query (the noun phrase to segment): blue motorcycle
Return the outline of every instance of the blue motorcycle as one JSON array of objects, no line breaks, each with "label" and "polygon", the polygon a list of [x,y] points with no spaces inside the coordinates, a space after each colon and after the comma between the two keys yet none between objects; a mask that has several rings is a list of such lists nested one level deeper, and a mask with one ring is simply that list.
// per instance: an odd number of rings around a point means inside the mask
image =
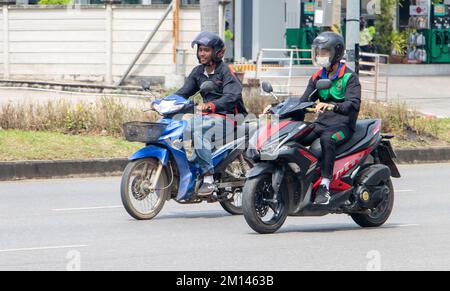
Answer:
[{"label": "blue motorcycle", "polygon": [[[121,187],[121,194],[122,202],[127,212],[134,218],[138,220],[150,220],[157,216],[162,209],[166,201],[172,200],[184,204],[190,204],[206,202],[210,203],[219,202],[226,211],[233,215],[242,215],[242,192],[247,172],[253,167],[252,161],[244,156],[250,135],[251,127],[248,122],[237,128],[233,134],[234,141],[216,150],[213,154],[213,162],[215,169],[214,179],[217,189],[213,195],[206,197],[200,197],[196,194],[201,184],[203,177],[198,164],[195,159],[189,158],[183,137],[188,121],[177,117],[181,115],[194,113],[195,103],[178,95],[171,95],[162,99],[153,101],[151,109],[162,115],[162,119],[157,122],[130,122],[123,125],[125,137],[128,141],[145,143],[146,146],[131,156],[122,178]],[[213,82],[204,82],[199,93],[210,93],[214,91],[215,86]],[[245,132],[242,137],[235,139],[235,132]],[[149,91],[150,85],[143,81],[144,90]]]}]

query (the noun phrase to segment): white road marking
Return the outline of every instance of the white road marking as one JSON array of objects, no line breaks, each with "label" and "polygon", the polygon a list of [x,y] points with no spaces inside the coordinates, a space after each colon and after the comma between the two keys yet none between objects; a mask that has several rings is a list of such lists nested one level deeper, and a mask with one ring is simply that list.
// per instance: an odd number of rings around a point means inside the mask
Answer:
[{"label": "white road marking", "polygon": [[92,207],[78,208],[74,208],[56,209],[52,209],[52,211],[58,212],[62,212],[79,211],[98,210],[111,209],[116,209],[124,207],[122,206],[100,206],[98,207]]},{"label": "white road marking", "polygon": [[69,246],[56,246],[42,247],[30,248],[12,249],[0,250],[0,253],[21,252],[34,251],[52,250],[63,249],[69,249],[84,248],[89,246],[87,245],[71,245]]},{"label": "white road marking", "polygon": [[399,193],[408,192],[415,192],[415,190],[395,190],[395,192]]}]

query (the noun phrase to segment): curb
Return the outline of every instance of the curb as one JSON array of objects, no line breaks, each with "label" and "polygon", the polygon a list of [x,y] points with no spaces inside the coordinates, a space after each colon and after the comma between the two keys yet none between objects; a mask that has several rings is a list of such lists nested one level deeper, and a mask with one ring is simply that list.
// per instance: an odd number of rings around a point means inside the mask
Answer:
[{"label": "curb", "polygon": [[450,147],[434,147],[430,148],[421,148],[401,149],[395,150],[397,157],[396,161],[400,164],[409,164],[432,163],[443,163],[450,162]]},{"label": "curb", "polygon": [[[28,161],[6,162],[0,162],[0,181],[9,181],[31,179],[40,179],[78,177],[120,176],[128,163],[128,159],[99,159],[95,160],[82,160],[60,161]],[[444,147],[440,148],[432,148],[402,149],[396,150],[397,157],[396,162],[400,164],[442,163],[450,162],[450,147]]]},{"label": "curb", "polygon": [[121,175],[128,162],[128,159],[99,159],[97,160],[82,160],[60,161],[28,161],[6,162],[0,162],[0,181],[6,181],[30,179],[40,179],[76,177],[114,176]]}]

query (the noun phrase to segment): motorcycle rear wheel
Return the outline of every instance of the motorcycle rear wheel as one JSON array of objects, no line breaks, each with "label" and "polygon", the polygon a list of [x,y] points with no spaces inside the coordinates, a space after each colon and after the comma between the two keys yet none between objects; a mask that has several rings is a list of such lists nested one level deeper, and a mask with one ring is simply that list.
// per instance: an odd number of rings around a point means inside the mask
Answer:
[{"label": "motorcycle rear wheel", "polygon": [[[242,189],[233,189],[233,193],[230,193],[231,198],[229,200],[221,202],[220,203],[223,209],[227,212],[232,215],[243,215],[242,202]],[[239,157],[234,161],[227,167],[227,171],[231,171],[235,174],[239,174],[244,181],[246,176],[246,175],[249,170],[254,166],[252,161],[243,157]],[[227,174],[221,182],[232,182],[237,179]],[[242,169],[239,159],[243,159],[242,163],[245,163],[245,169]],[[224,192],[220,194],[225,194]]]},{"label": "motorcycle rear wheel", "polygon": [[351,214],[352,219],[360,226],[364,228],[372,228],[379,227],[385,224],[389,218],[392,212],[394,205],[394,189],[393,184],[390,178],[385,185],[389,187],[390,191],[389,195],[377,208],[373,210],[372,214]]}]

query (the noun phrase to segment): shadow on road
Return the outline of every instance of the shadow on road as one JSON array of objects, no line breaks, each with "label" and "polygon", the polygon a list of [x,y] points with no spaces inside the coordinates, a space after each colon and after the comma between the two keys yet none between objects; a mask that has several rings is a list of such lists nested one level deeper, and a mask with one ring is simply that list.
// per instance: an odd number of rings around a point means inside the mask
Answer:
[{"label": "shadow on road", "polygon": [[153,219],[153,220],[157,221],[159,220],[174,219],[214,219],[226,217],[230,217],[232,216],[224,211],[195,211],[193,212],[174,212],[167,214],[162,214]]},{"label": "shadow on road", "polygon": [[[280,230],[274,234],[301,233],[325,233],[344,232],[367,231],[371,231],[387,229],[396,229],[402,226],[399,224],[390,224],[377,228],[362,228],[356,225],[331,225],[317,224],[319,225],[297,226],[291,226],[285,227]],[[255,233],[251,233],[251,234],[259,235]]]}]

